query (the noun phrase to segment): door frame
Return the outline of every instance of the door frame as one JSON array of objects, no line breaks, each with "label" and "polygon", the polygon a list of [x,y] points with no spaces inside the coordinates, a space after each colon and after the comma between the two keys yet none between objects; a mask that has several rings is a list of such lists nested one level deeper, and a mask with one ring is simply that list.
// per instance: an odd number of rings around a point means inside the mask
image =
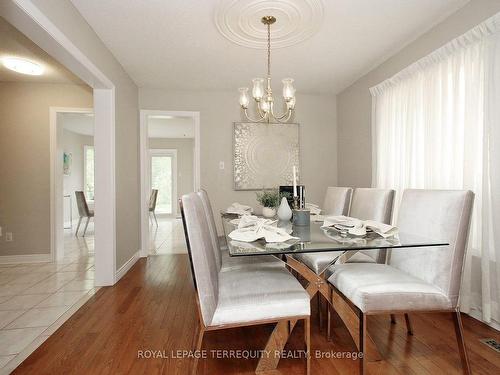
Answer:
[{"label": "door frame", "polygon": [[189,117],[193,119],[194,123],[194,153],[193,157],[194,163],[193,177],[194,183],[193,190],[196,191],[200,189],[200,115],[199,111],[181,111],[159,110],[152,110],[140,109],[140,175],[141,181],[140,185],[141,191],[140,197],[141,217],[141,248],[140,257],[147,257],[149,254],[149,198],[150,192],[148,189],[149,184],[148,177],[149,160],[148,133],[148,117],[152,115],[158,115],[184,117]]},{"label": "door frame", "polygon": [[[161,215],[165,215],[169,217],[177,217],[177,198],[178,187],[177,185],[178,181],[177,156],[177,149],[149,149],[149,162],[153,156],[172,156],[173,160],[172,169],[172,213],[168,214],[166,213],[158,212],[157,214]],[[147,182],[149,186],[148,191],[152,189],[151,183],[152,177],[152,166],[150,161],[148,172],[148,178]]]},{"label": "door frame", "polygon": [[[33,1],[27,0],[14,0],[10,1],[0,1],[0,14],[10,23],[73,73],[93,89],[94,133],[96,170],[95,181],[95,191],[96,195],[95,206],[95,286],[113,285],[117,281],[116,266],[116,212],[115,163],[115,111],[116,99],[114,83],[94,64],[92,60],[73,43],[70,38],[53,23]],[[55,182],[51,180],[50,200],[54,205],[50,207],[50,223],[52,229],[55,224]],[[51,254],[55,254],[55,239],[51,232]]]}]

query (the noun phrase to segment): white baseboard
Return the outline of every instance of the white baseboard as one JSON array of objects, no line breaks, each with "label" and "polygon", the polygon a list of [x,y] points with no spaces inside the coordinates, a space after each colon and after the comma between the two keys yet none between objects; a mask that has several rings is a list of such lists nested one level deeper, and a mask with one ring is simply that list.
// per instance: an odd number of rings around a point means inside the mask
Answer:
[{"label": "white baseboard", "polygon": [[130,269],[137,261],[140,257],[141,255],[141,251],[139,250],[124,264],[115,272],[115,283],[119,281]]},{"label": "white baseboard", "polygon": [[51,262],[52,258],[51,254],[32,254],[30,255],[18,255],[4,256],[0,256],[0,264],[6,264],[27,263],[34,263]]}]

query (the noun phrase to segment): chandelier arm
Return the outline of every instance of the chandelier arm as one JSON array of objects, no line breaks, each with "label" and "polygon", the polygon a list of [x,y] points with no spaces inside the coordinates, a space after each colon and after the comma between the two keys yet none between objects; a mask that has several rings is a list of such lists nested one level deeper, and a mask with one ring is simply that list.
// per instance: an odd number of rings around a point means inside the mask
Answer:
[{"label": "chandelier arm", "polygon": [[279,123],[287,123],[290,118],[291,118],[293,110],[289,109],[288,112],[283,115],[279,117],[275,117],[273,114],[274,119]]},{"label": "chandelier arm", "polygon": [[256,108],[257,106],[257,111],[259,115],[262,119],[265,119],[266,115],[266,114],[260,107],[259,102],[257,102]]},{"label": "chandelier arm", "polygon": [[292,110],[291,109],[287,109],[287,111],[281,115],[280,116],[276,116],[274,112],[274,110],[272,107],[271,112],[272,116],[277,120],[280,120],[288,116],[288,120],[290,118]]},{"label": "chandelier arm", "polygon": [[263,122],[265,120],[265,116],[261,116],[259,113],[259,119],[253,119],[249,116],[248,111],[247,109],[244,109],[244,113],[246,118],[251,122]]}]

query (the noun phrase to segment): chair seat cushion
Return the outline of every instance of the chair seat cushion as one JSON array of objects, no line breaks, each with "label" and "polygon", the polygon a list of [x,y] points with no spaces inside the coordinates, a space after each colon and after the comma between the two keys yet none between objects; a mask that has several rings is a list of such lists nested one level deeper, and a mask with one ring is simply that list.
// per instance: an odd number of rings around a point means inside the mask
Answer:
[{"label": "chair seat cushion", "polygon": [[250,267],[255,268],[277,268],[284,268],[285,264],[284,262],[274,256],[270,255],[254,256],[236,256],[231,257],[228,250],[221,250],[222,263],[220,272],[225,272],[227,271]]},{"label": "chair seat cushion", "polygon": [[308,294],[297,280],[284,268],[270,268],[264,269],[252,268],[248,269],[244,268],[219,273],[219,284],[218,303],[210,326],[223,325],[289,317],[310,315],[310,300]]},{"label": "chair seat cushion", "polygon": [[333,273],[327,280],[358,307],[362,312],[367,312],[399,310],[404,311],[450,309],[452,305],[448,297],[438,288],[424,281],[385,264],[349,263],[333,266]]},{"label": "chair seat cushion", "polygon": [[[366,254],[363,253],[359,251],[358,251],[346,260],[348,261],[344,262],[347,263],[376,263],[375,259]],[[338,263],[340,261],[338,260],[337,259],[337,263],[332,265],[328,267],[325,271],[325,279],[328,279],[333,273],[334,268],[339,265],[345,263]]]},{"label": "chair seat cushion", "polygon": [[343,253],[339,252],[319,252],[317,253],[305,253],[295,254],[294,258],[298,260],[304,264],[318,275],[319,275],[329,266],[336,261],[336,259]]}]

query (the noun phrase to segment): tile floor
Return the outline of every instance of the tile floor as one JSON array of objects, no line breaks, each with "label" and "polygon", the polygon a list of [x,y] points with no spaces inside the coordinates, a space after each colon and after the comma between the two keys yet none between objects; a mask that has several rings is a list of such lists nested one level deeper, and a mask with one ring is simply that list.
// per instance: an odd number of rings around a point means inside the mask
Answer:
[{"label": "tile floor", "polygon": [[181,218],[158,217],[158,226],[150,223],[150,255],[170,254],[177,253],[187,253],[182,221]]},{"label": "tile floor", "polygon": [[65,256],[60,262],[52,263],[16,264],[0,265],[0,374],[8,374],[41,344],[80,307],[95,293],[94,282],[94,261],[93,252],[94,248],[93,227],[91,222],[85,238],[77,237],[69,230],[65,230]]}]

